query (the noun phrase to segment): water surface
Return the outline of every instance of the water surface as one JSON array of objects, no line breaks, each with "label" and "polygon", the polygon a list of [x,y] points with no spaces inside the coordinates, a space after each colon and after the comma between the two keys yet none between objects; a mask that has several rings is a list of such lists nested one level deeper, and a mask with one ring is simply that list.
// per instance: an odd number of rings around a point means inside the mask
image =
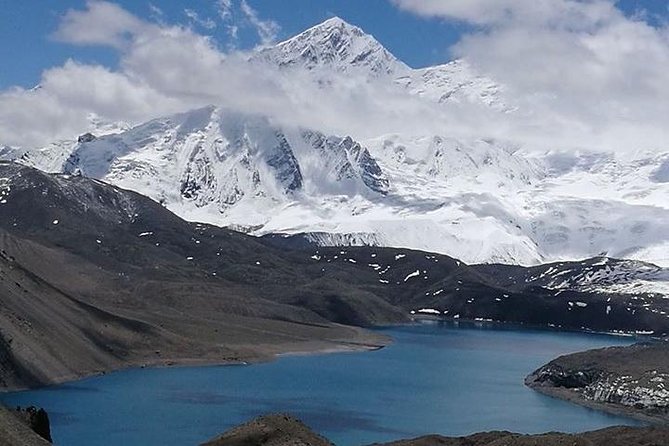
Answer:
[{"label": "water surface", "polygon": [[396,340],[393,345],[375,352],[283,357],[274,362],[249,366],[201,367],[129,370],[55,387],[0,396],[7,405],[38,405],[50,413],[55,444],[64,446],[103,445],[195,445],[259,414],[279,411],[294,414],[340,446],[358,445],[435,433],[461,435],[487,430],[509,430],[528,433],[551,431],[574,432],[636,422],[577,406],[541,395],[525,387],[522,380],[528,373],[561,354],[605,346],[631,344],[631,339],[599,335],[500,328],[475,328],[433,323],[383,330]]}]

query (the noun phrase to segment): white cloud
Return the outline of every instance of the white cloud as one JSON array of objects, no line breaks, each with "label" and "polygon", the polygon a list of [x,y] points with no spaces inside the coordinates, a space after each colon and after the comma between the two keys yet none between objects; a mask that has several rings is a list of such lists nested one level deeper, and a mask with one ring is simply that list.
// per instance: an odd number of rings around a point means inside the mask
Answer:
[{"label": "white cloud", "polygon": [[233,5],[232,4],[232,0],[215,0],[215,6],[217,11],[220,18],[225,21],[229,20],[232,16]]},{"label": "white cloud", "polygon": [[470,0],[466,2],[454,0],[393,0],[399,7],[420,15],[467,22],[475,26],[475,30],[465,35],[451,50],[454,56],[468,60],[471,64],[505,86],[510,97],[514,98],[520,109],[515,119],[509,119],[511,138],[531,137],[539,144],[612,148],[667,147],[669,143],[669,129],[663,122],[669,111],[669,33],[665,26],[655,27],[642,20],[642,16],[627,17],[609,0]]},{"label": "white cloud", "polygon": [[239,27],[236,25],[227,25],[226,27],[228,34],[233,41],[237,40],[239,36]]},{"label": "white cloud", "polygon": [[120,48],[126,45],[133,34],[141,31],[146,24],[116,4],[104,1],[89,0],[86,4],[86,10],[82,11],[76,10],[69,10],[63,18],[53,37],[58,40],[65,42],[82,45],[107,45]]},{"label": "white cloud", "polygon": [[223,22],[226,32],[231,40],[232,41],[228,43],[231,48],[235,46],[238,39],[239,25],[235,23],[233,14],[234,10],[234,5],[232,0],[215,0],[214,7],[221,21]]},{"label": "white cloud", "polygon": [[478,25],[489,25],[526,24],[548,26],[566,26],[572,29],[588,28],[595,22],[606,19],[616,11],[614,4],[606,0],[447,0],[392,0],[397,6],[408,11],[428,17],[439,17],[467,22]]},{"label": "white cloud", "polygon": [[154,115],[157,109],[163,109],[167,112],[175,112],[182,109],[183,103],[167,97],[147,85],[111,71],[101,66],[85,65],[69,60],[63,66],[47,70],[43,73],[40,87],[31,90],[13,89],[0,93],[0,141],[5,144],[23,146],[45,144],[61,137],[71,137],[86,129],[89,124],[87,118],[91,111],[109,120],[124,121],[142,120]]},{"label": "white cloud", "polygon": [[152,3],[149,3],[148,5],[151,15],[151,17],[155,20],[160,20],[164,17],[164,13],[162,9]]},{"label": "white cloud", "polygon": [[216,23],[213,19],[206,17],[202,17],[195,11],[191,9],[185,9],[184,13],[192,23],[202,27],[208,30],[214,29],[216,27]]},{"label": "white cloud", "polygon": [[0,140],[2,144],[29,146],[45,144],[57,138],[72,137],[88,127],[87,117],[91,112],[108,120],[139,121],[213,103],[225,103],[232,107],[251,111],[269,107],[267,102],[281,100],[283,90],[272,81],[270,74],[256,71],[247,63],[244,55],[222,53],[208,37],[200,35],[188,28],[151,23],[139,19],[116,5],[103,2],[88,2],[84,11],[68,11],[55,35],[61,40],[80,45],[105,45],[118,49],[120,58],[120,68],[116,70],[69,61],[62,66],[43,71],[39,89],[31,90],[14,88],[0,93]]},{"label": "white cloud", "polygon": [[248,21],[256,30],[261,40],[262,45],[268,45],[275,42],[281,27],[273,20],[262,20],[256,10],[252,8],[246,0],[241,0],[240,7],[242,12]]}]

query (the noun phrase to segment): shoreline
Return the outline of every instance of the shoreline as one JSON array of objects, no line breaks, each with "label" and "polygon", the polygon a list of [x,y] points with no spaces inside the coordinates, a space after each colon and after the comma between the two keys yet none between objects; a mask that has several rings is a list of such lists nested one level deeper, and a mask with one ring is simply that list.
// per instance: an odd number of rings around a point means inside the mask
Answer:
[{"label": "shoreline", "polygon": [[663,417],[656,417],[639,412],[633,408],[624,406],[587,400],[578,394],[568,389],[551,387],[531,386],[526,381],[525,385],[530,389],[546,396],[573,404],[593,410],[604,412],[611,415],[622,416],[648,425],[665,426],[669,426],[669,418]]},{"label": "shoreline", "polygon": [[[139,360],[130,360],[117,367],[113,366],[104,369],[84,370],[78,373],[56,377],[48,384],[36,386],[10,386],[0,389],[0,395],[54,387],[90,378],[103,376],[113,373],[136,369],[153,368],[202,367],[233,366],[243,366],[270,362],[284,357],[374,351],[382,349],[393,343],[393,339],[383,334],[384,330],[400,327],[408,327],[428,322],[433,323],[447,323],[456,326],[461,323],[471,327],[492,329],[497,328],[585,334],[590,334],[619,337],[641,338],[641,335],[625,335],[614,332],[601,332],[509,322],[499,321],[480,321],[472,319],[456,319],[427,315],[411,315],[411,321],[368,328],[350,326],[356,333],[364,338],[374,339],[378,342],[360,341],[340,341],[308,340],[292,344],[263,344],[251,346],[246,352],[248,356],[240,355],[240,359],[192,358],[167,358]],[[643,339],[661,339],[643,336]]]},{"label": "shoreline", "polygon": [[365,340],[358,341],[352,340],[331,341],[319,340],[285,344],[262,344],[251,347],[249,356],[242,356],[238,359],[192,358],[166,358],[128,361],[118,367],[111,366],[103,370],[85,370],[75,374],[56,377],[48,384],[36,386],[10,386],[0,389],[0,397],[8,394],[55,387],[91,378],[99,377],[119,372],[149,368],[159,369],[164,368],[207,367],[245,366],[270,362],[289,356],[303,356],[351,352],[349,353],[376,351],[386,347],[394,342],[391,337],[381,334],[373,334],[368,330],[358,327],[350,327]]},{"label": "shoreline", "polygon": [[415,323],[419,323],[429,321],[433,322],[464,323],[473,325],[477,327],[500,327],[515,328],[523,330],[530,330],[569,333],[587,334],[636,339],[640,341],[669,341],[669,336],[668,338],[633,332],[609,331],[600,331],[589,329],[582,329],[561,327],[552,325],[528,324],[521,322],[514,322],[490,320],[480,320],[464,318],[455,318],[446,316],[425,314],[410,314],[412,322],[389,325],[389,326],[378,327],[379,329],[386,328],[390,328],[394,326],[409,326]]},{"label": "shoreline", "polygon": [[[467,326],[489,328],[500,327],[504,328],[515,327],[522,330],[530,329],[527,325],[490,321],[458,320],[429,317],[415,320],[411,322],[377,327],[370,333],[366,329],[355,327],[355,331],[362,339],[358,341],[308,341],[286,344],[263,344],[255,346],[253,350],[246,350],[247,356],[240,355],[239,359],[225,359],[221,360],[206,358],[165,358],[143,361],[136,360],[130,361],[119,367],[111,367],[105,370],[84,371],[79,374],[55,378],[53,383],[43,386],[16,388],[7,388],[0,390],[0,397],[4,395],[61,386],[66,384],[119,372],[149,368],[225,367],[234,366],[247,366],[269,362],[292,356],[310,356],[341,353],[371,352],[383,349],[395,342],[391,337],[383,334],[383,330],[422,324],[428,322],[462,323]],[[543,395],[593,410],[624,417],[648,425],[665,426],[669,425],[669,418],[655,417],[640,413],[631,408],[586,400],[576,393],[565,389],[549,387],[533,386],[528,381],[529,374],[523,382],[526,387]],[[585,334],[612,335],[612,333],[596,333],[585,331],[551,328],[547,331],[569,332]],[[0,403],[1,407],[6,407],[4,403]],[[545,331],[541,326],[538,331]]]}]

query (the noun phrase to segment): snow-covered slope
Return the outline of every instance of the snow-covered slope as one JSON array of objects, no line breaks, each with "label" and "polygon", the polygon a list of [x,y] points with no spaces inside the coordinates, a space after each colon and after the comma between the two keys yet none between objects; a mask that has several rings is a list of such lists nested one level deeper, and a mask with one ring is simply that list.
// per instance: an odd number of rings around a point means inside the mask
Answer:
[{"label": "snow-covered slope", "polygon": [[394,82],[404,88],[411,94],[442,104],[459,104],[466,103],[483,104],[499,111],[510,112],[515,108],[505,102],[509,99],[504,97],[503,87],[491,79],[478,73],[464,60],[455,60],[449,63],[437,66],[405,71],[403,75],[396,77]]},{"label": "snow-covered slope", "polygon": [[41,169],[48,172],[60,172],[64,163],[76,148],[77,143],[84,141],[96,135],[111,135],[121,133],[128,130],[132,127],[126,122],[112,122],[102,119],[92,112],[88,116],[88,125],[85,129],[81,129],[86,132],[74,139],[65,139],[53,142],[44,147],[35,149],[30,149],[19,147],[8,147],[0,148],[0,159],[7,160],[21,160],[22,163],[32,166],[37,166]]},{"label": "snow-covered slope", "polygon": [[[307,240],[323,244],[374,244],[436,251],[471,262],[503,262],[529,264],[602,255],[643,260],[669,266],[669,153],[645,153],[561,152],[529,153],[513,142],[447,134],[436,122],[431,133],[378,135],[359,141],[352,137],[275,123],[267,117],[236,112],[221,106],[211,106],[143,123],[133,128],[92,123],[93,133],[35,150],[0,148],[0,158],[13,159],[49,171],[79,172],[150,196],[185,218],[223,225],[260,235],[271,233],[308,233]],[[392,91],[433,107],[483,106],[487,117],[515,112],[516,107],[501,85],[477,72],[464,61],[415,70],[400,62],[371,36],[335,17],[273,47],[259,51],[248,63],[277,65],[288,80],[295,72],[303,79],[311,77],[324,89],[359,82],[384,86],[377,91]]]}]

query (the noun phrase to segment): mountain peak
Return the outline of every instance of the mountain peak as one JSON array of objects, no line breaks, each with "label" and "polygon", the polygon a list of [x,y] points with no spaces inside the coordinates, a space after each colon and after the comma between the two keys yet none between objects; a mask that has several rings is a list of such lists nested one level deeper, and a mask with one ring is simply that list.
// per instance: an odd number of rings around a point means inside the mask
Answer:
[{"label": "mountain peak", "polygon": [[376,40],[373,36],[366,33],[360,28],[347,22],[339,17],[335,16],[324,21],[287,40],[282,42],[271,48],[267,48],[261,51],[260,56],[265,59],[282,67],[303,67],[310,70],[321,68],[342,72],[348,72],[352,70],[364,70],[375,76],[393,74],[406,70],[407,66],[397,59]]},{"label": "mountain peak", "polygon": [[314,26],[315,27],[328,26],[345,26],[354,27],[354,26],[350,24],[340,17],[338,16],[333,16],[319,24]]},{"label": "mountain peak", "polygon": [[325,34],[329,34],[335,31],[354,37],[369,37],[374,38],[370,35],[367,35],[361,28],[352,24],[337,16],[334,16],[324,21],[309,28],[295,36],[283,42],[281,42],[276,46],[280,46],[292,41],[298,40],[302,40],[306,38],[311,38]]}]

